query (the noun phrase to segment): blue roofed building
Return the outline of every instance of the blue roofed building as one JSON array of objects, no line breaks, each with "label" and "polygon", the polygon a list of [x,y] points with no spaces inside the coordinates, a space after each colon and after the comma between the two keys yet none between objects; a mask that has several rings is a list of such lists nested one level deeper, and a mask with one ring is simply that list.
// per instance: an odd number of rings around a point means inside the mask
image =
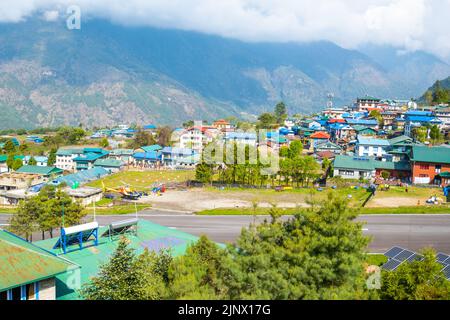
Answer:
[{"label": "blue roofed building", "polygon": [[186,148],[168,147],[164,147],[161,151],[163,164],[169,166],[176,166],[178,165],[180,161],[184,161],[189,157],[196,156],[194,155],[200,154],[199,153],[192,149]]},{"label": "blue roofed building", "polygon": [[157,167],[161,165],[162,161],[162,156],[161,152],[157,151],[150,151],[146,152],[137,152],[133,154],[133,159],[134,165],[141,167]]},{"label": "blue roofed building", "polygon": [[66,183],[70,187],[77,185],[81,185],[93,181],[97,180],[101,178],[110,174],[110,171],[104,168],[100,167],[94,167],[94,168],[63,176],[60,176],[53,180],[48,183],[54,185],[59,185],[62,183]]},{"label": "blue roofed building", "polygon": [[409,111],[405,113],[404,135],[411,136],[414,129],[423,126],[428,126],[436,125],[440,126],[443,122],[438,118],[430,111],[419,111],[413,110],[415,111]]},{"label": "blue roofed building", "polygon": [[252,132],[226,132],[223,138],[225,142],[232,142],[249,145],[256,145],[257,140],[257,136],[256,133]]},{"label": "blue roofed building", "polygon": [[381,139],[373,138],[365,136],[358,136],[356,146],[356,152],[360,157],[364,156],[366,157],[370,157],[385,158],[388,153],[390,145],[389,141],[385,139]]},{"label": "blue roofed building", "polygon": [[348,125],[352,126],[359,125],[375,129],[379,128],[378,127],[378,121],[374,119],[355,119],[347,118],[346,120]]}]

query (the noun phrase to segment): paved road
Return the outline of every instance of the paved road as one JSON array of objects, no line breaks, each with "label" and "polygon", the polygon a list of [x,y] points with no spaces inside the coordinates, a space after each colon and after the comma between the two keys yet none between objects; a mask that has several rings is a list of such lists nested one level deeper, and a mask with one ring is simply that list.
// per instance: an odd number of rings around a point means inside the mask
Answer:
[{"label": "paved road", "polygon": [[[438,251],[450,253],[450,215],[365,215],[357,219],[366,223],[363,230],[366,235],[372,236],[372,241],[369,247],[372,252],[384,252],[394,245],[399,245],[408,249],[417,250],[427,246],[432,246]],[[200,216],[160,211],[150,210],[139,213],[139,217],[159,224],[197,235],[205,234],[215,241],[220,242],[231,242],[235,240],[242,228],[253,222],[253,216]],[[101,225],[106,225],[113,221],[127,219],[122,215],[114,216],[98,216],[97,219]],[[0,214],[0,225],[7,223],[8,215]],[[257,222],[263,221],[266,217],[258,215]]]}]

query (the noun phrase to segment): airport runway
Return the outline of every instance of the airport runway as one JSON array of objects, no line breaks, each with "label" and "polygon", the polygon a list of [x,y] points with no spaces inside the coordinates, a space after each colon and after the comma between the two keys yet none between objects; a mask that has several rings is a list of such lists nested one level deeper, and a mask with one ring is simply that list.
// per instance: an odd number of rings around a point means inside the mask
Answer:
[{"label": "airport runway", "polygon": [[[360,216],[357,220],[367,222],[363,228],[363,233],[373,238],[369,247],[371,252],[384,252],[394,245],[398,245],[409,249],[416,250],[429,246],[439,251],[450,254],[450,215],[398,215],[385,215],[370,215]],[[139,212],[139,218],[144,219],[189,233],[196,235],[205,234],[213,240],[219,242],[233,242],[240,233],[242,228],[248,226],[253,220],[253,216],[201,216],[162,211],[151,210]],[[106,225],[113,221],[123,220],[130,216],[117,215],[113,216],[97,216],[97,221],[102,225]],[[0,214],[0,226],[7,223],[10,215]],[[269,217],[264,216],[258,216],[255,221],[260,222]]]}]

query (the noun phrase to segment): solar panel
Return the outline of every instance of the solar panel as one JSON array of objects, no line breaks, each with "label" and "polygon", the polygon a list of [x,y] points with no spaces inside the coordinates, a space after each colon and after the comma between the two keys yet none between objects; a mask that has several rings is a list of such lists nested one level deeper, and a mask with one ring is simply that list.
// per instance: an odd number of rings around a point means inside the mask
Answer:
[{"label": "solar panel", "polygon": [[450,265],[450,257],[444,261],[444,263]]},{"label": "solar panel", "polygon": [[440,262],[444,263],[446,260],[450,258],[449,256],[443,253],[438,253],[436,257],[437,261]]},{"label": "solar panel", "polygon": [[398,254],[398,255],[394,257],[396,260],[403,261],[407,260],[410,257],[415,254],[414,252],[407,250],[403,250],[403,251]]},{"label": "solar panel", "polygon": [[450,266],[446,266],[442,271],[444,274],[447,280],[450,280]]},{"label": "solar panel", "polygon": [[396,269],[402,262],[394,259],[389,259],[382,267],[383,269],[391,271]]},{"label": "solar panel", "polygon": [[405,249],[398,247],[393,247],[384,254],[386,256],[389,258],[393,258]]},{"label": "solar panel", "polygon": [[416,253],[414,253],[414,254],[410,256],[410,257],[406,259],[406,261],[411,262],[416,261],[420,261],[424,259],[423,256],[420,255]]}]

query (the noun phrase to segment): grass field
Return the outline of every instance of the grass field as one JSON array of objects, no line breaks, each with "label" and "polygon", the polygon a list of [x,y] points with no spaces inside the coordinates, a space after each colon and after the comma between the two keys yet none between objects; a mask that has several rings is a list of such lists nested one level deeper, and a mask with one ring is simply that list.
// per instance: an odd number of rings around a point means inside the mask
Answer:
[{"label": "grass field", "polygon": [[367,263],[370,265],[373,265],[380,266],[387,262],[387,257],[381,254],[369,254],[367,259]]},{"label": "grass field", "polygon": [[7,206],[9,207],[4,206],[6,207],[0,207],[0,214],[11,214],[16,212],[17,211],[17,207]]},{"label": "grass field", "polygon": [[[106,207],[107,206],[101,207],[96,206],[95,211],[97,215],[119,215],[126,214],[135,213],[137,208],[138,212],[149,208],[151,207],[147,204],[136,204],[136,206],[133,204],[128,204],[130,205],[125,205]],[[94,208],[90,206],[91,207],[87,207],[83,210],[88,214],[93,214],[94,212]]]},{"label": "grass field", "polygon": [[147,190],[155,183],[175,183],[184,182],[195,177],[195,171],[183,171],[176,170],[172,171],[125,171],[110,175],[102,179],[92,182],[86,185],[93,187],[102,188],[102,181],[106,187],[114,188],[119,186],[128,185],[137,190]]},{"label": "grass field", "polygon": [[[359,210],[360,214],[450,214],[450,205],[443,205],[441,206],[429,206],[407,207],[385,208],[360,208]],[[252,214],[261,215],[268,215],[271,208],[257,208],[255,211],[251,208],[216,208],[218,209],[204,210],[195,213],[198,215],[254,215]],[[283,209],[279,208],[280,212],[287,215],[297,213],[305,209],[301,208],[289,208]]]}]

